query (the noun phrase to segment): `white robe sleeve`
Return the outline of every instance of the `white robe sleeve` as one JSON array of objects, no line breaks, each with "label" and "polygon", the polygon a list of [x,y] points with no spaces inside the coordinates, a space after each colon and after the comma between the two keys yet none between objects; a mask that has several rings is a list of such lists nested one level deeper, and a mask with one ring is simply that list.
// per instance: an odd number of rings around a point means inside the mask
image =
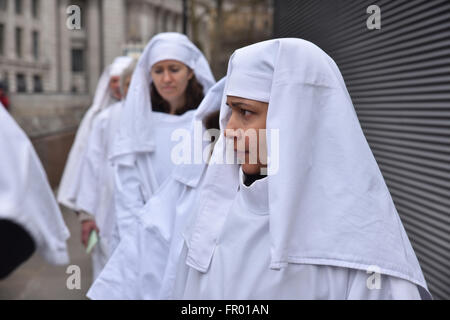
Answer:
[{"label": "white robe sleeve", "polygon": [[77,207],[82,210],[92,215],[95,215],[99,203],[99,194],[102,187],[101,185],[101,172],[103,168],[105,155],[105,143],[104,139],[105,131],[105,121],[101,118],[97,118],[94,122],[92,130],[90,134],[85,156],[84,155],[80,177],[80,188],[76,200]]},{"label": "white robe sleeve", "polygon": [[[94,300],[135,300],[140,299],[138,289],[138,266],[136,265],[142,252],[139,247],[140,239],[139,227],[136,220],[128,229],[128,233],[124,234],[121,239],[119,244],[103,269],[92,285],[87,294],[88,298]],[[133,233],[135,237],[126,236]]]},{"label": "white robe sleeve", "polygon": [[119,234],[120,237],[127,232],[125,230],[131,226],[135,218],[136,213],[144,206],[146,197],[144,193],[143,186],[141,179],[141,175],[136,165],[134,166],[119,165],[116,166],[114,171],[115,175],[115,209]]},{"label": "white robe sleeve", "polygon": [[[87,295],[90,299],[99,300],[125,300],[148,299],[157,299],[160,290],[167,259],[161,258],[166,256],[169,249],[169,244],[161,237],[148,230],[141,224],[139,220],[135,220],[123,236],[119,244],[103,270],[90,289]],[[150,253],[148,248],[150,245]]]},{"label": "white robe sleeve", "polygon": [[[91,288],[88,293],[88,297],[92,299],[160,299],[160,291],[163,283],[170,247],[170,238],[160,225],[149,225],[143,221],[142,217],[145,212],[150,210],[147,206],[142,209],[139,218],[133,219],[133,221],[124,233],[122,233],[120,242],[104,269]],[[161,221],[161,216],[168,216],[166,220],[170,220],[170,210],[173,206],[166,206],[159,204],[159,199],[153,198],[150,208],[154,211],[146,213],[151,215],[152,220]],[[163,210],[168,207],[169,210]]]}]

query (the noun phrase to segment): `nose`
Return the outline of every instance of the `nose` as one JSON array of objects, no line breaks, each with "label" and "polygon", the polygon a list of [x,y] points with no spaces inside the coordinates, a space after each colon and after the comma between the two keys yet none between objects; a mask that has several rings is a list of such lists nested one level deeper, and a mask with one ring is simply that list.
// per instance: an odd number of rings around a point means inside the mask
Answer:
[{"label": "nose", "polygon": [[226,127],[224,134],[226,138],[233,139],[239,139],[240,135],[240,130],[238,130],[238,128],[235,114],[233,111],[232,113]]},{"label": "nose", "polygon": [[171,82],[172,78],[170,72],[167,70],[165,70],[163,76],[163,81],[167,83]]}]

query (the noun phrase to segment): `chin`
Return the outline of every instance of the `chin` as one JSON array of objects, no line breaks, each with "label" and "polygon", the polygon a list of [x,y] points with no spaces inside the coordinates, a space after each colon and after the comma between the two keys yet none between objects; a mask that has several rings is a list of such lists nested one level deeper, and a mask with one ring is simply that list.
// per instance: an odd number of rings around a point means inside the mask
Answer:
[{"label": "chin", "polygon": [[180,96],[176,93],[170,94],[172,93],[164,93],[166,94],[161,94],[161,96],[164,100],[169,101],[174,100]]},{"label": "chin", "polygon": [[258,164],[242,164],[242,171],[247,175],[257,175],[261,174],[261,172],[262,166]]}]

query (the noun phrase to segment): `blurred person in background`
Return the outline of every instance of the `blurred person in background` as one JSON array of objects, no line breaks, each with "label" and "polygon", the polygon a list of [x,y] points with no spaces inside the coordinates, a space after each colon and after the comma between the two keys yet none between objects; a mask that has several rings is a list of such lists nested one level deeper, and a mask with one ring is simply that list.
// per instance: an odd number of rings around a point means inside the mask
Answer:
[{"label": "blurred person in background", "polygon": [[94,229],[99,235],[99,241],[92,251],[93,271],[93,279],[95,279],[103,268],[117,244],[118,239],[115,222],[114,209],[114,172],[112,164],[109,159],[112,149],[114,139],[119,127],[120,119],[131,78],[137,62],[133,61],[121,74],[118,82],[120,91],[119,93],[122,99],[99,113],[94,120],[82,165],[79,191],[76,198],[76,206],[80,211],[80,219],[82,223],[82,243],[87,246],[90,234]]},{"label": "blurred person in background", "polygon": [[64,265],[69,263],[66,241],[70,236],[42,165],[31,143],[26,135],[6,111],[4,107],[0,102],[0,252],[0,280],[11,274],[17,267],[28,259],[36,251],[48,262],[55,265]]},{"label": "blurred person in background", "polygon": [[82,159],[83,159],[94,119],[99,113],[121,99],[119,81],[121,73],[130,65],[133,60],[129,57],[117,57],[111,65],[106,68],[101,77],[98,83],[95,94],[92,106],[88,109],[81,122],[67,160],[58,190],[58,202],[70,209],[78,212],[76,205],[76,198],[79,188]]}]

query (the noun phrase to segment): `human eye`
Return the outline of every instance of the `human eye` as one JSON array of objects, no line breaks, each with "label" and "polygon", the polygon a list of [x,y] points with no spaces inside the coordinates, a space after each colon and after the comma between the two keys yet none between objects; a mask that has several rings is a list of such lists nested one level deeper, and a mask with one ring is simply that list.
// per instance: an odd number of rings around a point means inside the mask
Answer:
[{"label": "human eye", "polygon": [[175,73],[181,70],[180,69],[180,68],[172,66],[171,68],[170,66],[170,71]]},{"label": "human eye", "polygon": [[239,111],[242,116],[247,117],[248,117],[254,114],[255,113],[251,111],[246,109],[240,108]]},{"label": "human eye", "polygon": [[152,71],[157,74],[161,74],[163,71],[163,69],[161,68],[156,68]]}]

